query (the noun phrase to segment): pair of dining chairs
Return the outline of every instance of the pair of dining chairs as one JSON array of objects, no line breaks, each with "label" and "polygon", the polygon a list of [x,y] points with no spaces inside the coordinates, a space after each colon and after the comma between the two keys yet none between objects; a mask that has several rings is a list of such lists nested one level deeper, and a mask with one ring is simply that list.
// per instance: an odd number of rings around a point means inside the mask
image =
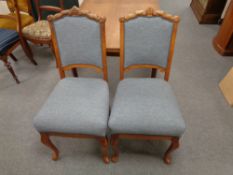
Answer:
[{"label": "pair of dining chairs", "polygon": [[[52,159],[56,161],[59,157],[59,151],[49,138],[53,136],[79,138],[92,138],[97,139],[101,146],[103,162],[108,163],[111,161],[116,162],[119,156],[119,151],[118,144],[120,139],[171,140],[171,144],[163,157],[165,163],[171,164],[171,152],[179,147],[179,140],[185,129],[185,124],[175,97],[168,82],[174,49],[177,27],[179,21],[179,17],[170,15],[162,11],[155,11],[151,8],[144,11],[138,11],[134,14],[120,18],[120,76],[121,80],[118,86],[114,101],[109,114],[109,94],[107,69],[106,50],[105,23],[106,19],[86,11],[82,11],[78,8],[74,7],[72,9],[63,11],[55,15],[48,17],[52,33],[52,38],[56,56],[60,77],[61,79],[36,116],[33,122],[36,129],[40,134],[42,143],[47,146],[52,150]],[[124,79],[125,72],[140,68],[146,68],[159,70],[165,73],[165,80],[154,78],[128,78]],[[95,78],[66,78],[65,71],[70,71],[75,68],[92,68],[103,73],[103,80]],[[112,156],[109,156],[109,148],[111,144],[113,151]]]}]

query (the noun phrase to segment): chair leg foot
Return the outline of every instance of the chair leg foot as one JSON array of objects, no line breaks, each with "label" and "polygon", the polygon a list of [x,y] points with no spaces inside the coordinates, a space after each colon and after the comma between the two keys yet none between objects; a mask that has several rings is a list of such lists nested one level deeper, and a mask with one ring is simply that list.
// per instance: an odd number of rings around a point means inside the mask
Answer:
[{"label": "chair leg foot", "polygon": [[168,149],[164,155],[164,159],[163,157],[165,163],[167,164],[171,164],[172,159],[171,158],[171,154],[175,149],[179,148],[179,138],[172,138],[171,140],[171,144]]},{"label": "chair leg foot", "polygon": [[108,164],[109,163],[110,163],[109,153],[108,150],[109,146],[108,139],[106,138],[101,138],[103,139],[99,139],[100,144],[101,146],[102,156],[104,163]]},{"label": "chair leg foot", "polygon": [[119,146],[118,148],[119,143],[119,139],[117,135],[112,135],[111,139],[111,143],[113,150],[113,154],[111,158],[111,161],[115,163],[118,162],[119,158]]},{"label": "chair leg foot", "polygon": [[34,60],[32,51],[31,50],[31,49],[28,44],[26,40],[25,39],[21,39],[21,45],[25,53],[31,62],[35,65],[37,65],[37,62]]},{"label": "chair leg foot", "polygon": [[10,63],[10,62],[7,61],[7,57],[5,60],[3,60],[5,66],[12,75],[18,85],[20,82],[18,79],[18,78],[15,73]]},{"label": "chair leg foot", "polygon": [[49,135],[45,133],[40,133],[41,137],[41,142],[48,147],[53,151],[52,154],[52,160],[54,160],[54,161],[58,160],[59,156],[59,152],[57,148],[55,146],[50,139]]}]

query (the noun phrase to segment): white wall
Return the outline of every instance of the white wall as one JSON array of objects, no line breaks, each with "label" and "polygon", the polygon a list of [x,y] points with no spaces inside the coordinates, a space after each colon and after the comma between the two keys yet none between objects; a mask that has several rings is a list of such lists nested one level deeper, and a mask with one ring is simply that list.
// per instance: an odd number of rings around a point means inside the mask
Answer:
[{"label": "white wall", "polygon": [[7,14],[9,12],[5,1],[0,1],[0,14]]}]

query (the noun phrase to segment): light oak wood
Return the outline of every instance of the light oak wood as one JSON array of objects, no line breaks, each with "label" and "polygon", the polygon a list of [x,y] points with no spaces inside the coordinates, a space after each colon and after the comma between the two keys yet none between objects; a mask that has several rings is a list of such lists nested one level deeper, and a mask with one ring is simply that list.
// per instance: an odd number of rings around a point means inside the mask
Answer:
[{"label": "light oak wood", "polygon": [[138,10],[144,10],[150,7],[154,8],[155,10],[159,10],[159,5],[158,0],[85,0],[80,7],[83,10],[87,10],[92,12],[93,13],[106,17],[106,46],[108,55],[119,55],[120,51],[120,33],[119,18],[123,16],[125,16]]},{"label": "light oak wood", "polygon": [[219,86],[225,98],[229,104],[233,107],[233,66],[229,72],[220,83]]}]

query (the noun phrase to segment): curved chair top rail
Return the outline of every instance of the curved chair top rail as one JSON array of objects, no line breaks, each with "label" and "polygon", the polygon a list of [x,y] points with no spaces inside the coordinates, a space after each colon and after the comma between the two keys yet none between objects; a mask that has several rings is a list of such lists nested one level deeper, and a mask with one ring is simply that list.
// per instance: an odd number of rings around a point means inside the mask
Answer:
[{"label": "curved chair top rail", "polygon": [[73,8],[66,10],[64,10],[60,13],[58,13],[54,15],[49,15],[47,19],[51,22],[54,21],[58,20],[66,16],[75,16],[86,17],[97,22],[101,23],[105,23],[106,19],[105,17],[101,16],[98,15],[90,12],[91,11],[84,10],[80,10],[78,7],[74,6]]},{"label": "curved chair top rail", "polygon": [[[139,10],[126,16],[122,17],[119,19],[120,23],[120,79],[124,79],[124,73],[130,70],[137,69],[145,68],[154,69],[158,69],[162,72],[165,72],[165,76],[164,79],[168,81],[170,73],[171,65],[174,52],[174,49],[176,36],[178,24],[180,20],[179,16],[174,16],[163,11],[159,10],[154,10],[153,8],[149,8],[146,10]],[[169,49],[167,57],[167,62],[165,66],[163,66],[151,63],[147,63],[143,64],[141,63],[137,64],[137,63],[125,66],[125,51],[127,48],[127,46],[125,46],[125,35],[127,27],[126,25],[130,22],[136,20],[141,17],[147,17],[149,18],[158,17],[163,20],[167,21],[171,23],[171,33],[168,42],[168,48],[166,49]],[[148,37],[148,38],[144,40],[148,40],[151,36],[146,36]],[[141,32],[146,32],[146,30]]]},{"label": "curved chair top rail", "polygon": [[[94,69],[98,72],[103,72],[103,79],[107,80],[107,69],[106,52],[106,48],[105,25],[105,21],[106,21],[105,17],[99,16],[88,11],[84,11],[79,9],[79,8],[75,6],[68,10],[64,10],[54,15],[49,15],[47,18],[49,22],[52,34],[52,41],[58,66],[61,79],[65,77],[65,71],[71,70],[77,68],[90,68]],[[84,17],[79,27],[82,27],[82,24],[87,25],[94,22],[96,29],[93,35],[98,34],[96,44],[92,43],[92,39],[96,39],[96,37],[88,38],[88,41],[87,41],[91,48],[86,48],[82,50],[77,51],[76,49],[72,49],[68,48],[67,50],[71,51],[74,56],[75,57],[79,56],[84,58],[91,59],[85,63],[79,61],[87,61],[80,58],[78,63],[64,63],[61,48],[59,48],[61,44],[57,36],[56,26],[55,26],[57,22],[61,22],[66,17]],[[74,41],[79,43],[77,44],[83,48],[83,44],[86,40],[81,41],[80,36]],[[93,53],[90,55],[88,54],[94,50],[98,52],[97,54]],[[83,34],[86,35],[89,31],[82,30]],[[94,62],[97,58],[98,57],[102,60]],[[93,59],[89,57],[93,56],[97,57]],[[72,37],[77,37],[76,33]],[[76,25],[77,21],[73,23]],[[72,28],[67,28],[68,30]],[[79,31],[76,29],[77,33]],[[77,43],[74,43],[75,46]]]},{"label": "curved chair top rail", "polygon": [[171,22],[178,23],[180,21],[180,17],[178,16],[174,16],[161,10],[154,10],[153,8],[149,8],[146,10],[139,10],[134,13],[132,13],[126,16],[120,18],[119,21],[122,22],[126,22],[130,20],[134,19],[138,17],[160,17]]}]

